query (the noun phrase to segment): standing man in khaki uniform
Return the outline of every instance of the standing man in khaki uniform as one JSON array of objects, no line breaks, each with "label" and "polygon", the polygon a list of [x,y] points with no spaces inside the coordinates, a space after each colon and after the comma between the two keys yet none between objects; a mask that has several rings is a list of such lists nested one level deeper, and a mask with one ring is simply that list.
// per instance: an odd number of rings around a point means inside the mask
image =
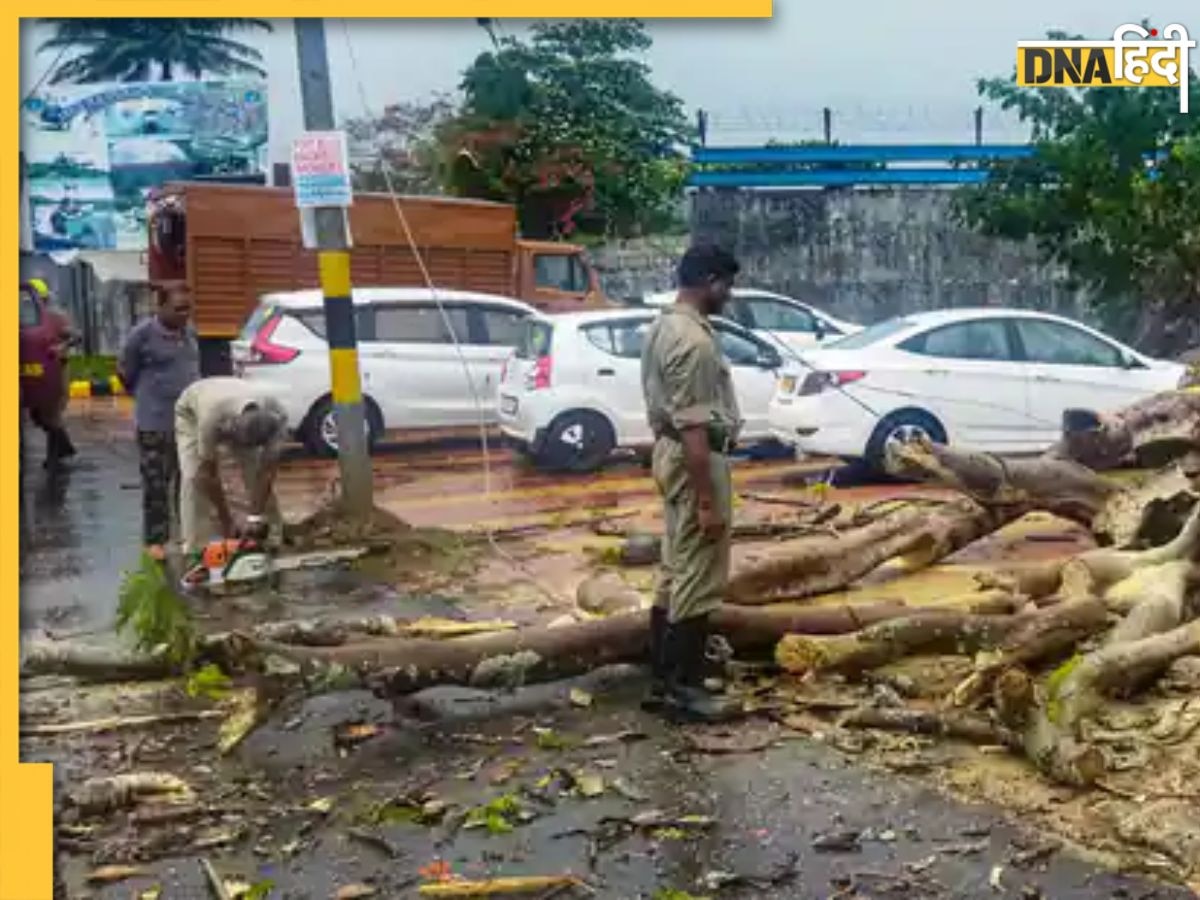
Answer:
[{"label": "standing man in khaki uniform", "polygon": [[735,711],[727,698],[707,686],[710,617],[722,601],[729,574],[732,489],[728,454],[735,444],[741,421],[728,365],[708,317],[722,313],[740,266],[730,253],[713,246],[694,246],[685,253],[678,267],[679,292],[675,304],[665,309],[646,335],[642,356],[642,381],[649,422],[654,435],[653,474],[663,500],[665,526],[660,577],[650,619],[652,664],[656,683],[647,706],[663,704],[671,716],[706,721],[725,719]]}]

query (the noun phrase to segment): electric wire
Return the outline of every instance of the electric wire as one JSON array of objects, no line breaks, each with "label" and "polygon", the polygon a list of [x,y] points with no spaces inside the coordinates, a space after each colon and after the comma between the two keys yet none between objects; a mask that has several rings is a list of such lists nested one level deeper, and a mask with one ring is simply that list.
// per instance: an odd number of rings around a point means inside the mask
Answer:
[{"label": "electric wire", "polygon": [[[414,236],[396,190],[389,166],[380,153],[380,169],[397,218],[426,287],[429,291],[452,341],[457,358],[465,375],[477,416],[484,478],[484,499],[487,504],[493,503],[491,457],[485,408],[473,371],[462,348],[460,340]],[[483,529],[490,549],[499,557],[519,572],[524,579],[549,599],[558,604],[563,599],[533,575],[524,564],[502,548],[496,538],[494,529],[485,522]],[[364,83],[359,70],[357,58],[347,20],[342,20],[342,26],[352,71],[364,116],[369,118],[371,110]]]}]

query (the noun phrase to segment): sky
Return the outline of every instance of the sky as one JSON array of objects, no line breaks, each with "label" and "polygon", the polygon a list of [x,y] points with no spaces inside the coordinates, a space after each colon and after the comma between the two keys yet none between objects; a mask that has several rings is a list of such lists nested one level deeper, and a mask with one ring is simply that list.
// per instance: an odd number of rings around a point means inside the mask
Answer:
[{"label": "sky", "polygon": [[[1005,75],[1013,68],[1016,41],[1039,38],[1054,28],[1106,39],[1117,25],[1146,18],[1158,27],[1177,22],[1189,27],[1193,39],[1200,35],[1200,7],[1192,0],[1167,0],[1146,9],[1111,0],[1005,0],[993,4],[958,0],[843,0],[836,4],[814,4],[796,0],[777,0],[773,20],[661,21],[648,23],[655,43],[647,55],[656,83],[680,95],[690,110],[705,109],[710,115],[710,144],[747,144],[821,137],[822,107],[832,108],[834,137],[844,143],[970,142],[974,138],[972,112],[979,103],[974,84],[979,76]],[[338,116],[361,116],[365,103],[372,112],[395,100],[416,100],[455,89],[461,72],[490,42],[473,20],[329,20],[325,23]],[[272,160],[285,160],[291,140],[302,128],[293,31],[289,20],[279,20],[272,35],[247,35],[263,51],[268,71]],[[54,58],[33,49],[47,34],[43,26],[28,24],[23,27],[23,93],[31,89]],[[1024,128],[985,104],[984,139],[998,142],[1024,140]],[[501,19],[500,30],[520,34],[526,23]],[[1200,64],[1200,53],[1192,51],[1192,66]]]}]

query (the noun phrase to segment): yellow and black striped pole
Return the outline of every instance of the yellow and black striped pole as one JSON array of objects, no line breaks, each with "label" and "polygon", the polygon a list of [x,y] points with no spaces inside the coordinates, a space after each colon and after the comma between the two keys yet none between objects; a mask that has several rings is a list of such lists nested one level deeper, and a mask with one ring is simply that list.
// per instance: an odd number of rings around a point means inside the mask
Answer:
[{"label": "yellow and black striped pole", "polygon": [[[365,521],[373,506],[372,480],[364,402],[361,387],[350,269],[349,238],[344,210],[338,207],[319,207],[312,211],[319,261],[319,268],[330,362],[331,390],[337,435],[343,509],[347,515]],[[296,35],[305,126],[309,131],[329,131],[335,128],[323,19],[294,19]]]}]

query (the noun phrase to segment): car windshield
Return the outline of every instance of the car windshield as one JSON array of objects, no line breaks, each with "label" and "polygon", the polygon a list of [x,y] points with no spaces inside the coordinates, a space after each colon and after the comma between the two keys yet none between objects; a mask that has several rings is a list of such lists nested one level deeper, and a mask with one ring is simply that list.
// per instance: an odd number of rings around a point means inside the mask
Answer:
[{"label": "car windshield", "polygon": [[903,318],[893,318],[868,327],[861,331],[828,343],[825,346],[831,349],[860,349],[874,344],[908,328],[913,324],[911,320]]}]

